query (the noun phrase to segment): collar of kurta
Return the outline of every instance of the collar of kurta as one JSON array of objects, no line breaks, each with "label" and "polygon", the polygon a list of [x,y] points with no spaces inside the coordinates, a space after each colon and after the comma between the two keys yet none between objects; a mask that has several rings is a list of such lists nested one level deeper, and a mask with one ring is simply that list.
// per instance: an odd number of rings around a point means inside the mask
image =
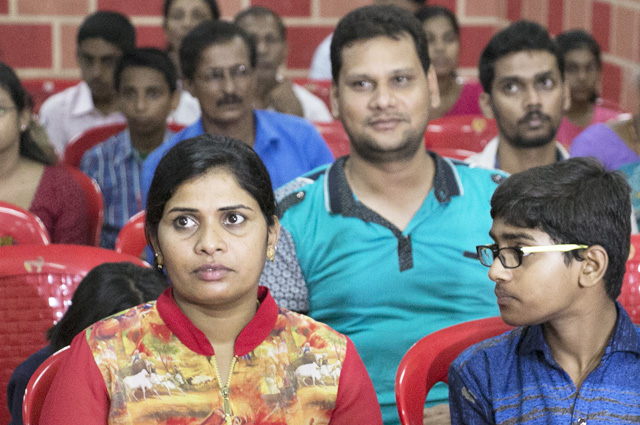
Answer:
[{"label": "collar of kurta", "polygon": [[[207,356],[213,356],[215,353],[209,341],[202,331],[196,327],[177,305],[173,297],[172,288],[168,288],[159,298],[156,305],[160,316],[167,326],[178,338],[183,344],[196,353]],[[253,350],[265,340],[275,325],[278,314],[278,307],[266,287],[260,286],[258,290],[258,298],[260,306],[254,316],[237,337],[233,353],[238,356],[244,356]]]}]

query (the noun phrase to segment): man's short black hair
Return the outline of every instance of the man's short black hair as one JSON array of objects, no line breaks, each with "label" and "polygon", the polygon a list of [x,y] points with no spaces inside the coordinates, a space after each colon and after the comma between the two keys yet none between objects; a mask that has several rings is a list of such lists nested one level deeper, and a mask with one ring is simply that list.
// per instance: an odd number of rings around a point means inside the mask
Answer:
[{"label": "man's short black hair", "polygon": [[138,48],[131,52],[126,54],[121,58],[116,67],[114,73],[114,80],[116,88],[119,92],[122,73],[128,68],[137,67],[144,67],[156,70],[163,75],[167,83],[171,93],[175,92],[177,85],[177,71],[173,62],[165,51],[154,48]]},{"label": "man's short black hair", "polygon": [[277,13],[270,9],[266,7],[260,6],[252,6],[241,11],[235,16],[234,21],[237,25],[243,18],[252,16],[257,17],[263,17],[268,16],[273,17],[277,25],[279,34],[282,40],[286,40],[286,27],[281,17]]},{"label": "man's short black hair", "polygon": [[419,21],[408,11],[394,6],[381,5],[379,6],[373,5],[359,8],[349,13],[340,20],[334,33],[331,44],[331,55],[332,79],[337,83],[342,64],[342,50],[349,45],[357,41],[366,40],[381,36],[385,36],[397,40],[406,33],[413,39],[417,54],[426,75],[430,65],[426,36]]},{"label": "man's short black hair", "polygon": [[[556,244],[569,244],[600,245],[607,251],[609,262],[604,278],[606,293],[614,301],[620,293],[630,247],[631,215],[630,187],[623,176],[617,171],[608,171],[594,158],[573,158],[567,160],[531,169],[512,175],[497,188],[491,199],[491,215],[493,219],[503,219],[507,224],[522,228],[537,229],[548,234]],[[567,264],[572,260],[581,260],[582,249],[564,253]]]},{"label": "man's short black hair", "polygon": [[111,11],[98,11],[88,16],[83,22],[78,30],[77,39],[77,44],[80,45],[83,41],[93,38],[99,38],[116,46],[121,50],[123,54],[132,51],[136,46],[136,34],[135,29],[127,17],[119,13]]},{"label": "man's short black hair", "polygon": [[189,80],[193,80],[202,52],[210,46],[214,44],[221,44],[229,42],[238,37],[245,43],[249,51],[250,67],[255,68],[257,59],[255,43],[251,37],[236,24],[224,21],[208,21],[202,23],[192,30],[183,38],[179,51],[180,60],[183,76]]},{"label": "man's short black hair", "polygon": [[495,63],[500,59],[510,54],[525,51],[545,51],[551,53],[556,59],[561,76],[564,78],[564,59],[559,47],[555,41],[551,38],[546,28],[534,22],[524,20],[520,20],[510,25],[493,36],[483,51],[479,61],[479,76],[484,92],[491,94],[491,87],[494,79]]}]

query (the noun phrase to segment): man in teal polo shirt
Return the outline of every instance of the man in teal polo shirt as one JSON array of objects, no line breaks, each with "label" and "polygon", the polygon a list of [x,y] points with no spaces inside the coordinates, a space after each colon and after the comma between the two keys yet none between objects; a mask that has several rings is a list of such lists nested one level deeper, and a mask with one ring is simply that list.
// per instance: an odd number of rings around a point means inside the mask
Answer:
[{"label": "man in teal polo shirt", "polygon": [[[429,106],[437,106],[439,98],[435,73],[429,62],[426,39],[418,21],[405,11],[389,6],[369,6],[350,12],[338,25],[331,46],[333,81],[332,104],[350,137],[351,154],[291,182],[277,191],[282,227],[276,261],[267,265],[261,282],[270,288],[279,305],[305,312],[348,335],[355,343],[373,381],[386,425],[399,424],[394,395],[394,379],[399,362],[408,348],[426,334],[457,323],[498,314],[493,285],[476,258],[475,245],[490,242],[490,197],[504,175],[497,171],[474,169],[425,151],[423,137],[428,121]],[[446,404],[425,409],[425,419],[432,423],[447,423],[449,418]],[[446,387],[440,386],[429,395],[432,403],[447,402]]]}]

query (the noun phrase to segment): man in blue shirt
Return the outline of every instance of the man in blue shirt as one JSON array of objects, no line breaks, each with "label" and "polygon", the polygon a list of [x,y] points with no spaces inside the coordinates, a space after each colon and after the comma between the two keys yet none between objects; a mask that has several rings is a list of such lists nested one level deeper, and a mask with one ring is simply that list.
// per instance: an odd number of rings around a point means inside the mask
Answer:
[{"label": "man in blue shirt", "polygon": [[115,85],[121,109],[127,119],[127,128],[104,142],[97,145],[84,154],[80,164],[80,169],[97,182],[101,189],[104,202],[104,216],[101,234],[100,246],[113,249],[118,233],[130,217],[143,209],[140,180],[143,160],[150,152],[174,135],[167,127],[166,118],[179,102],[179,96],[176,91],[176,69],[166,52],[156,49],[144,48],[125,54],[115,68]]},{"label": "man in blue shirt", "polygon": [[[429,61],[426,37],[418,21],[408,12],[392,6],[369,6],[350,12],[338,25],[332,41],[333,105],[350,137],[351,154],[290,183],[277,192],[282,227],[276,260],[265,267],[261,283],[270,287],[279,305],[305,312],[346,334],[353,340],[373,381],[386,425],[399,423],[394,394],[395,375],[399,362],[408,348],[426,334],[467,320],[497,315],[491,283],[477,262],[474,250],[477,238],[489,240],[489,200],[503,174],[494,170],[475,169],[428,152],[423,147],[430,106],[439,104],[437,80]],[[430,420],[448,421],[448,407],[437,406],[424,411]],[[431,400],[443,402],[448,398],[444,385],[432,391]]]},{"label": "man in blue shirt", "polygon": [[265,164],[270,175],[274,189],[295,178],[319,166],[333,161],[333,156],[319,133],[312,124],[301,118],[270,111],[254,110],[256,82],[255,76],[256,52],[253,40],[235,24],[221,21],[203,23],[186,35],[180,46],[180,56],[184,85],[199,101],[202,112],[202,118],[178,134],[151,154],[143,164],[143,192],[145,199],[158,163],[164,154],[172,147],[181,141],[204,133],[228,136],[244,142],[253,147]]},{"label": "man in blue shirt", "polygon": [[638,423],[640,418],[640,328],[634,325],[625,311],[616,300],[621,290],[630,244],[630,189],[620,174],[607,171],[593,158],[575,158],[512,175],[496,190],[491,201],[492,228],[490,234],[495,244],[477,247],[481,263],[490,267],[489,276],[495,283],[495,292],[502,320],[519,328],[469,348],[454,361],[449,372],[452,424],[539,424]]}]

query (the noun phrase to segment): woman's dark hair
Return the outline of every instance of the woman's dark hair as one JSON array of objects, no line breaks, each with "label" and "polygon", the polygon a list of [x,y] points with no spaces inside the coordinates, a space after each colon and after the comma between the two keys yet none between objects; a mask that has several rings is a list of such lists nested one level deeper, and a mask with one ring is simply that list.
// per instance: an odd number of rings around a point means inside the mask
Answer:
[{"label": "woman's dark hair", "polygon": [[[220,17],[220,11],[216,0],[201,0],[209,7],[213,20],[218,20]],[[164,20],[168,18],[169,11],[174,0],[165,0],[163,7],[163,12]]]},{"label": "woman's dark hair", "polygon": [[447,19],[452,27],[456,35],[459,37],[460,31],[459,24],[455,15],[455,14],[445,7],[439,6],[428,6],[419,9],[415,14],[415,17],[423,24],[429,19],[437,17],[443,17]]},{"label": "woman's dark hair", "polygon": [[71,343],[72,339],[80,332],[94,323],[121,311],[155,299],[169,286],[166,279],[152,269],[125,262],[119,263],[106,263],[98,266],[91,270],[80,283],[73,295],[71,305],[60,321],[46,332],[50,344],[55,351]]},{"label": "woman's dark hair", "polygon": [[[31,111],[32,107],[32,102],[30,97],[23,87],[19,79],[11,67],[0,61],[0,86],[8,93],[16,107],[18,115],[26,110]],[[19,152],[21,156],[46,165],[54,165],[55,162],[42,150],[32,138],[28,129],[20,132]]]},{"label": "woman's dark hair", "polygon": [[585,48],[590,51],[594,58],[599,69],[602,67],[601,50],[599,45],[595,39],[590,34],[583,30],[575,29],[561,33],[555,38],[562,54],[564,55],[573,50]]},{"label": "woman's dark hair", "polygon": [[145,230],[148,240],[157,236],[158,226],[163,214],[166,203],[171,199],[177,188],[186,182],[215,168],[227,170],[232,173],[240,187],[246,191],[257,201],[269,227],[274,225],[275,203],[271,180],[266,167],[253,149],[243,142],[228,137],[205,134],[180,142],[168,151],[157,166],[147,197]]}]

